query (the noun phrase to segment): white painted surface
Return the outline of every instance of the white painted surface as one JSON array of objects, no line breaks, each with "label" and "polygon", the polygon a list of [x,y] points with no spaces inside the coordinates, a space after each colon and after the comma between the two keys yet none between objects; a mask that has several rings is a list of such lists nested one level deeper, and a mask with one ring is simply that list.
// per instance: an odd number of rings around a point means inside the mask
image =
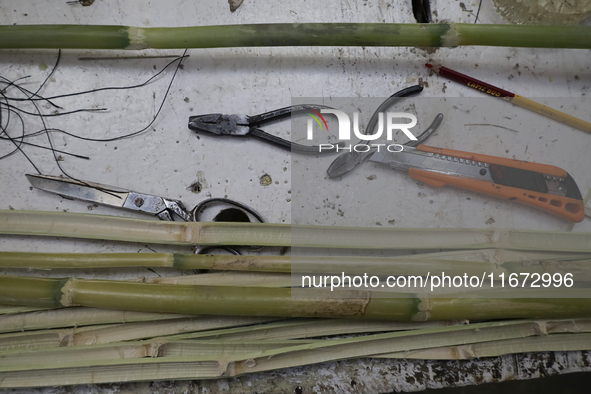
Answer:
[{"label": "white painted surface", "polygon": [[[292,159],[288,153],[254,140],[197,136],[187,128],[188,116],[214,112],[255,114],[291,104],[292,97],[385,97],[421,79],[429,84],[422,97],[474,97],[483,103],[481,94],[429,73],[423,66],[426,61],[447,66],[529,98],[566,97],[576,100],[589,96],[591,55],[589,50],[484,48],[465,47],[430,50],[410,48],[250,48],[191,50],[173,84],[160,116],[149,130],[138,137],[112,142],[85,142],[54,133],[51,138],[57,148],[92,157],[88,161],[67,157],[60,163],[68,173],[78,178],[179,199],[191,207],[206,197],[227,197],[250,204],[272,222],[290,222],[292,218]],[[284,22],[414,22],[408,0],[394,0],[260,1],[248,0],[233,14],[225,1],[96,1],[90,8],[61,2],[4,0],[0,6],[0,24],[106,24],[140,26],[176,26]],[[402,227],[490,227],[489,218],[494,218],[494,226],[563,231],[569,225],[561,219],[489,197],[447,188],[438,190],[368,164],[357,175],[359,182],[376,173],[377,179],[349,190],[348,202],[336,201],[335,191],[327,187],[323,172],[333,158],[313,159],[308,185],[326,187],[320,192],[314,192],[304,206],[315,212],[313,222],[325,224],[391,225]],[[564,167],[575,177],[583,194],[591,187],[590,159],[591,135],[562,126],[559,136],[548,128],[542,131],[503,121],[496,124],[519,129],[519,134],[500,129],[471,128],[469,136],[449,127],[428,142],[436,146],[528,160]],[[105,113],[85,113],[49,119],[48,125],[91,138],[113,137],[143,128],[156,112],[173,71],[169,71],[148,86],[133,90],[111,91],[58,101],[67,110],[79,108],[109,108]],[[79,56],[180,55],[182,51],[109,52],[64,50],[58,70],[40,93],[49,96],[108,86],[132,85],[145,81],[165,65],[168,59],[79,61]],[[23,156],[18,153],[0,162],[0,209],[65,211],[142,217],[146,216],[67,200],[31,188],[24,175],[35,171]],[[92,252],[123,251],[188,251],[171,247],[0,236],[0,250]],[[29,75],[25,87],[34,90],[44,80],[55,61],[58,51],[0,51],[0,75],[12,80]],[[400,183],[395,216],[384,215],[382,207],[368,216],[367,190],[390,180]],[[461,3],[454,0],[431,1],[436,21],[473,22],[478,1]],[[51,153],[34,148],[24,148],[43,173],[60,175]],[[482,23],[503,23],[486,0],[479,17]],[[588,99],[576,111],[582,117],[591,120]],[[345,217],[332,214],[332,204],[346,204]],[[205,188],[197,195],[188,187],[199,179]],[[575,226],[575,231],[591,231],[591,219]],[[260,177],[267,174],[273,179],[270,186],[261,186]],[[0,142],[0,155],[10,150],[8,142]],[[40,124],[36,120],[28,124],[28,131],[36,131]],[[137,270],[128,275],[152,275],[146,270]],[[516,117],[526,110],[512,109]],[[273,128],[285,136],[287,129]],[[38,137],[39,143],[46,143],[46,137]],[[87,272],[90,278],[101,273]],[[488,120],[472,123],[494,123]]]}]

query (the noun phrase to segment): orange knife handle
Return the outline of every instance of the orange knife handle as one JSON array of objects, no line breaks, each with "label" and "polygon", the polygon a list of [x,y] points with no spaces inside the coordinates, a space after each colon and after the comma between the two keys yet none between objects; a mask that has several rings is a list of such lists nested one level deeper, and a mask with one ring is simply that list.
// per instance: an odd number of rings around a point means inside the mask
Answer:
[{"label": "orange knife handle", "polygon": [[[513,200],[536,207],[574,222],[581,222],[585,217],[583,201],[572,198],[559,196],[533,191],[472,179],[438,173],[430,171],[411,168],[408,174],[413,178],[436,187],[441,187],[445,185],[450,185],[511,200]],[[455,155],[454,151],[448,150],[442,150],[448,152],[443,154]],[[473,155],[476,156],[482,157],[482,155]],[[482,160],[476,158],[473,160]]]},{"label": "orange knife handle", "polygon": [[486,155],[448,149],[438,148],[423,145],[419,145],[415,148],[420,151],[451,156],[473,161],[478,161],[490,164],[494,164],[536,172],[558,177],[567,177],[567,172],[560,168],[555,166],[535,163]]}]

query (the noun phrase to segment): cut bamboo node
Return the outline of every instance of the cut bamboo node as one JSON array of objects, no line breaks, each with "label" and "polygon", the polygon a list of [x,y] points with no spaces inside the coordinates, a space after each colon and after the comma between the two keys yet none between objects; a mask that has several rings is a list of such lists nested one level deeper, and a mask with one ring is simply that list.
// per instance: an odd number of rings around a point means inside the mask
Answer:
[{"label": "cut bamboo node", "polygon": [[[567,321],[548,321],[546,324],[548,332],[553,333],[580,333],[586,331],[578,324],[576,320],[569,320]],[[583,326],[584,328],[584,323]]]},{"label": "cut bamboo node", "polygon": [[221,377],[230,377],[235,376],[237,375],[236,370],[236,365],[237,363],[233,361],[229,362],[225,360],[220,360],[218,361],[219,365],[219,371],[218,375]]},{"label": "cut bamboo node", "polygon": [[462,345],[454,348],[456,354],[454,355],[459,359],[471,359],[477,357],[477,355],[475,351],[474,350],[472,345]]},{"label": "cut bamboo node", "polygon": [[155,358],[160,357],[160,351],[162,344],[163,343],[155,342],[154,343],[150,343],[143,346],[144,350],[144,355],[141,357],[148,357]]},{"label": "cut bamboo node", "polygon": [[62,292],[62,296],[60,300],[61,305],[66,307],[73,306],[74,306],[73,301],[73,296],[72,294],[75,290],[76,286],[75,282],[78,280],[74,279],[68,279],[64,285],[61,290]]},{"label": "cut bamboo node", "polygon": [[257,364],[255,360],[253,359],[247,359],[246,361],[245,359],[244,365],[249,368],[254,368]]},{"label": "cut bamboo node", "polygon": [[145,36],[143,28],[133,27],[127,27],[127,32],[129,39],[129,45],[124,49],[133,50],[141,50],[149,47],[145,44]]},{"label": "cut bamboo node", "polygon": [[59,347],[63,347],[72,346],[73,340],[73,330],[69,330],[67,331],[60,331],[58,335],[59,341]]},{"label": "cut bamboo node", "polygon": [[449,29],[446,33],[441,36],[441,46],[446,47],[457,47],[460,43],[458,36],[458,33],[457,28],[455,23],[450,23],[449,25]]},{"label": "cut bamboo node", "polygon": [[548,331],[547,322],[545,321],[538,321],[534,322],[534,328],[535,334],[540,336],[544,336],[548,335]]},{"label": "cut bamboo node", "polygon": [[192,223],[189,223],[186,225],[180,227],[180,231],[178,239],[181,243],[190,244],[199,244],[201,239],[201,235],[202,227],[198,227],[199,229],[198,236],[194,240],[194,236],[193,227],[188,225]]},{"label": "cut bamboo node", "polygon": [[430,320],[432,305],[431,299],[426,297],[418,297],[419,302],[417,306],[418,311],[412,316],[411,321],[426,321]]},{"label": "cut bamboo node", "polygon": [[489,237],[489,242],[496,243],[500,241],[503,235],[506,235],[506,231],[492,230],[491,231]]},{"label": "cut bamboo node", "polygon": [[[306,308],[307,313],[314,317],[328,317],[351,316],[361,316],[365,315],[367,306],[371,300],[371,294],[369,291],[357,290],[345,290],[337,292],[330,292],[330,290],[319,290],[303,289],[302,295],[309,299],[310,304]],[[299,294],[295,294],[292,290],[292,297],[298,298]]]}]

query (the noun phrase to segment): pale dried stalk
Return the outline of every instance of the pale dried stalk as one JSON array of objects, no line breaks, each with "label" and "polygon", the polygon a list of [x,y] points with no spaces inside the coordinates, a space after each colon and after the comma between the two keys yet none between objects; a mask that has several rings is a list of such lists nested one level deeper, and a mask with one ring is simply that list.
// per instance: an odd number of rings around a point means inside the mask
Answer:
[{"label": "pale dried stalk", "polygon": [[558,352],[584,350],[589,350],[591,347],[591,334],[587,333],[580,333],[578,334],[568,334],[533,337],[487,342],[464,345],[426,349],[403,352],[399,352],[376,355],[371,357],[378,358],[428,359],[431,360],[462,360],[487,357],[498,357],[506,354],[536,352]]},{"label": "pale dried stalk", "polygon": [[240,342],[248,340],[292,340],[337,335],[395,331],[404,331],[466,324],[468,321],[447,321],[413,322],[369,321],[323,319],[292,319],[282,322],[276,322],[248,327],[241,327],[178,335],[169,337],[168,340],[209,339]]},{"label": "pale dried stalk", "polygon": [[0,333],[25,331],[67,327],[78,327],[92,325],[147,321],[155,321],[187,317],[186,315],[157,313],[152,313],[101,309],[95,308],[87,308],[76,307],[72,308],[36,311],[7,315],[0,318]]},{"label": "pale dried stalk", "polygon": [[[51,363],[31,364],[27,355],[23,355],[24,360],[0,365],[0,387],[11,387],[95,383],[164,379],[188,379],[236,376],[241,374],[311,364],[321,362],[438,347],[445,347],[546,335],[550,326],[555,324],[563,329],[575,330],[588,324],[581,321],[567,321],[557,322],[538,321],[524,322],[514,321],[475,324],[467,326],[452,326],[383,334],[329,341],[315,341],[279,347],[269,343],[267,348],[244,348],[244,346],[257,346],[260,342],[249,344],[219,342],[220,348],[215,349],[216,343],[199,341],[164,342],[166,340],[137,343],[141,348],[127,348],[122,352],[121,344],[92,347],[96,353],[93,357],[77,356],[78,348],[65,348],[44,352],[44,359],[52,359]],[[113,348],[119,350],[113,359]],[[247,354],[240,350],[254,350]],[[146,376],[145,371],[150,371],[152,375]],[[124,346],[137,345],[130,342]],[[236,346],[236,351],[232,352],[232,346]],[[173,349],[165,350],[169,345]],[[217,354],[217,358],[210,355]]]},{"label": "pale dried stalk", "polygon": [[99,325],[76,328],[33,331],[21,333],[0,334],[0,352],[10,352],[26,350],[32,350],[49,347],[85,346],[146,339],[165,336],[176,336],[186,333],[207,332],[231,327],[255,325],[276,320],[272,318],[242,317],[226,316],[199,316],[188,318],[174,318],[170,320],[138,322],[132,323]]},{"label": "pale dried stalk", "polygon": [[133,242],[187,245],[245,245],[372,249],[481,249],[496,248],[513,250],[591,253],[591,233],[581,232],[551,232],[524,230],[489,229],[405,229],[286,225],[282,224],[201,222],[195,223],[146,220],[86,214],[20,211],[0,211],[0,234],[38,235],[111,240]]},{"label": "pale dried stalk", "polygon": [[244,272],[215,272],[202,274],[170,277],[142,278],[141,281],[145,283],[156,283],[169,284],[190,285],[225,286],[262,287],[291,287],[292,281],[290,275],[286,273]]},{"label": "pale dried stalk", "polygon": [[49,309],[46,308],[27,307],[19,306],[0,306],[0,315],[8,315],[24,313],[29,312],[44,311]]},{"label": "pale dried stalk", "polygon": [[34,269],[44,269],[65,268],[69,269],[86,268],[143,267],[168,267],[182,269],[197,269],[262,272],[336,273],[359,274],[370,272],[374,275],[390,275],[395,268],[398,275],[420,275],[445,268],[446,272],[463,274],[467,273],[498,272],[496,273],[527,272],[557,272],[566,270],[574,275],[588,275],[586,268],[591,255],[587,253],[512,251],[500,249],[482,249],[416,254],[392,257],[311,256],[295,255],[291,256],[257,255],[244,256],[216,255],[138,253],[83,253],[48,253],[0,252],[0,267]]}]

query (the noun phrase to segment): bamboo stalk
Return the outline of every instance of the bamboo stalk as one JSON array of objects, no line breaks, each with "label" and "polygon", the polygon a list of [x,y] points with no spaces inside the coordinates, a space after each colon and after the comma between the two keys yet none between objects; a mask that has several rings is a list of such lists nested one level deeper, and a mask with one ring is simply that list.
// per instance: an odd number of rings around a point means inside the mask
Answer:
[{"label": "bamboo stalk", "polygon": [[0,387],[8,388],[29,387],[58,386],[82,384],[95,384],[102,383],[165,380],[200,379],[222,377],[226,367],[224,362],[216,361],[196,361],[194,362],[158,363],[149,363],[145,362],[136,364],[120,364],[91,367],[75,367],[60,369],[32,370],[0,373]]},{"label": "bamboo stalk", "polygon": [[176,314],[153,313],[100,309],[92,308],[84,308],[75,307],[71,308],[28,312],[3,316],[0,320],[0,333],[25,331],[66,327],[75,327],[130,322],[153,321],[172,319],[176,319],[188,316]]},{"label": "bamboo stalk", "polygon": [[49,309],[43,308],[30,307],[16,306],[0,306],[0,315],[8,315],[24,313],[29,312],[45,311]]},{"label": "bamboo stalk", "polygon": [[0,352],[10,352],[29,351],[44,348],[86,346],[146,339],[165,336],[173,337],[199,333],[203,331],[207,332],[236,327],[249,326],[277,320],[269,318],[237,317],[231,316],[199,316],[190,318],[118,324],[108,324],[71,328],[42,330],[22,332],[13,332],[0,335]]},{"label": "bamboo stalk", "polygon": [[143,278],[142,282],[147,283],[175,284],[184,285],[230,286],[257,287],[291,287],[292,283],[291,275],[284,273],[247,272],[246,272],[214,272],[202,274],[171,277]]},{"label": "bamboo stalk", "polygon": [[501,267],[506,273],[517,272],[540,272],[540,266],[545,269],[573,269],[578,268],[582,276],[591,258],[591,254],[585,253],[518,251],[511,251],[499,249],[482,249],[427,253],[391,257],[313,256],[301,256],[249,255],[243,256],[219,255],[145,253],[41,253],[19,252],[0,252],[0,267],[49,270],[54,269],[145,267],[167,267],[181,269],[197,269],[262,272],[332,273],[342,271],[349,274],[361,274],[369,272],[375,275],[391,275],[395,267],[397,275],[420,275],[443,268],[448,272],[502,272]]},{"label": "bamboo stalk", "polygon": [[186,245],[246,245],[373,249],[480,249],[497,248],[515,250],[591,253],[591,232],[550,232],[526,230],[488,229],[393,229],[323,226],[310,226],[258,223],[186,222],[172,222],[115,217],[101,215],[8,210],[0,212],[0,234],[55,236],[135,242]]},{"label": "bamboo stalk", "polygon": [[125,49],[132,50],[152,48],[159,49],[186,48],[299,46],[395,46],[450,47],[467,45],[556,48],[591,48],[591,28],[587,26],[486,25],[458,24],[331,23],[305,23],[301,24],[260,24],[163,28],[145,28],[122,26],[55,25],[16,25],[0,26],[0,48],[32,48]]},{"label": "bamboo stalk", "polygon": [[93,345],[145,339],[175,335],[181,335],[185,333],[191,333],[221,329],[230,327],[245,326],[249,326],[276,320],[276,319],[252,317],[228,316],[198,316],[200,317],[178,319],[156,322],[147,322],[129,323],[84,330],[73,332],[68,339],[68,346]]},{"label": "bamboo stalk", "polygon": [[[216,350],[216,343],[197,341],[171,343],[173,348],[168,352],[161,350],[169,345],[165,342],[150,341],[137,344],[145,346],[140,354],[153,357],[136,358],[138,349],[128,349],[129,358],[122,358],[119,353],[112,358],[104,354],[99,357],[75,358],[78,349],[63,348],[41,352],[46,355],[51,353],[55,357],[43,357],[38,364],[29,362],[30,357],[24,354],[22,364],[8,362],[0,366],[0,387],[11,387],[73,384],[130,381],[136,380],[209,378],[223,376],[237,376],[241,374],[350,358],[428,348],[504,340],[541,335],[545,333],[547,322],[514,322],[481,323],[468,326],[442,327],[326,341],[299,342],[292,346],[260,348],[247,355],[240,352],[233,353],[227,342],[219,342],[228,352],[220,358],[220,349]],[[97,352],[119,347],[121,343],[105,346],[93,347]],[[217,360],[211,360],[210,354],[217,352]],[[145,370],[154,373],[149,378],[144,375]],[[28,374],[28,379],[24,380],[24,373]],[[208,347],[204,352],[202,346]],[[66,357],[72,353],[74,357]]]},{"label": "bamboo stalk", "polygon": [[467,324],[467,321],[446,321],[412,322],[370,321],[323,319],[292,319],[282,322],[274,322],[253,326],[214,330],[188,334],[184,334],[168,337],[169,340],[210,339],[241,342],[248,340],[290,340],[311,338],[325,336],[393,331],[402,331]]},{"label": "bamboo stalk", "polygon": [[448,347],[443,347],[391,353],[376,355],[371,357],[378,358],[393,358],[416,359],[443,360],[462,360],[487,357],[497,357],[507,354],[533,352],[555,352],[568,351],[587,350],[591,348],[591,334],[585,333],[583,334],[568,334],[533,337],[486,342]]},{"label": "bamboo stalk", "polygon": [[293,319],[278,322],[271,318],[253,318],[249,317],[199,316],[199,317],[132,323],[98,325],[76,328],[46,330],[4,334],[0,334],[0,352],[5,354],[51,347],[68,347],[96,345],[161,337],[166,337],[166,341],[183,341],[195,339],[240,341],[249,340],[288,340],[331,335],[421,329],[461,324],[465,321],[441,322],[437,321],[427,322],[358,321],[326,319]]},{"label": "bamboo stalk", "polygon": [[292,288],[278,288],[172,285],[99,280],[59,279],[25,277],[0,276],[0,303],[20,305],[37,305],[49,307],[80,306],[166,313],[224,315],[298,317],[350,317],[383,320],[417,321],[436,320],[482,320],[487,319],[591,317],[591,302],[585,289],[548,289],[507,293],[514,298],[493,298],[504,295],[498,292],[472,292],[469,297],[479,296],[483,298],[456,298],[452,295],[440,298],[403,294],[390,293],[390,297],[373,297],[369,291],[335,291],[307,289],[301,294],[292,297]]},{"label": "bamboo stalk", "polygon": [[265,371],[303,363],[307,364],[330,361],[337,359],[364,357],[370,354],[388,353],[390,349],[395,348],[408,350],[429,347],[441,347],[442,343],[459,342],[466,344],[541,335],[544,331],[544,322],[526,322],[512,323],[502,322],[500,323],[483,323],[466,326],[460,326],[444,327],[406,332],[378,334],[367,337],[350,338],[333,341],[322,341],[293,347],[287,351],[283,349],[274,349],[267,351],[252,362],[248,360],[234,363],[232,371],[233,375]]},{"label": "bamboo stalk", "polygon": [[[0,267],[9,268],[37,269],[41,270],[60,269],[103,268],[146,267],[174,267],[174,258],[173,254],[158,253],[52,253],[30,252],[0,252]],[[203,257],[206,255],[193,255]]]},{"label": "bamboo stalk", "polygon": [[67,364],[74,362],[80,365],[84,364],[93,365],[102,361],[109,362],[120,360],[138,359],[147,357],[160,358],[190,359],[192,361],[210,361],[229,358],[238,360],[255,356],[266,350],[289,347],[299,344],[311,343],[314,341],[251,341],[242,343],[217,341],[197,341],[169,342],[165,337],[150,341],[139,341],[90,346],[84,346],[61,348],[48,348],[25,352],[0,352],[0,370],[11,371],[26,369],[28,365],[52,365],[58,368],[61,363]]}]

